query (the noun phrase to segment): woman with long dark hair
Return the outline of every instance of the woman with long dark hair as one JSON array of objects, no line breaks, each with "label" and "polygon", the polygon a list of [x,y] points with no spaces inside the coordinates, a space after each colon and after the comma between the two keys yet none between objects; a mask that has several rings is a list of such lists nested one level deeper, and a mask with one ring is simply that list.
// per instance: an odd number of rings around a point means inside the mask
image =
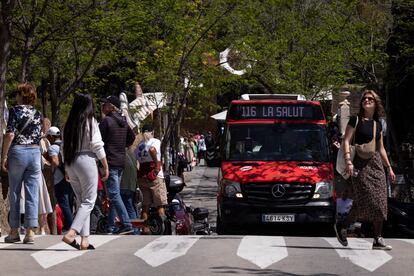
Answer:
[{"label": "woman with long dark hair", "polygon": [[38,213],[39,193],[41,178],[41,157],[39,145],[41,137],[41,132],[43,115],[33,107],[37,98],[36,88],[31,84],[27,83],[22,83],[17,86],[16,95],[17,105],[10,110],[6,133],[4,137],[4,142],[2,156],[2,170],[8,172],[10,191],[9,197],[10,209],[9,223],[11,230],[9,234],[5,239],[5,243],[13,243],[21,241],[18,230],[20,223],[20,196],[23,184],[24,185],[25,203],[25,212],[24,225],[26,229],[26,235],[22,243],[30,244],[34,244],[34,229],[38,227]]},{"label": "woman with long dark hair", "polygon": [[[98,168],[96,162],[97,158],[100,162],[102,166],[101,173],[102,179],[106,180],[109,174],[108,165],[101,135],[97,122],[94,116],[93,102],[91,96],[86,94],[79,94],[75,96],[64,130],[63,150],[65,169],[67,178],[71,185],[75,194],[78,208],[77,212],[70,229],[63,238],[62,241],[78,249],[85,250],[94,248],[88,241],[88,237],[90,233],[90,214],[94,206],[97,195],[98,175]],[[75,238],[78,233],[81,237],[81,242],[79,246]]]},{"label": "woman with long dark hair", "polygon": [[[351,176],[353,192],[353,206],[345,222],[340,224],[334,225],[338,240],[342,245],[347,246],[346,228],[351,222],[356,221],[369,222],[373,223],[374,235],[373,249],[386,250],[390,250],[393,248],[386,244],[381,236],[383,223],[387,216],[387,189],[385,167],[392,182],[395,182],[395,175],[393,171],[384,148],[383,139],[383,134],[380,119],[384,117],[384,109],[379,96],[372,90],[365,90],[362,95],[359,112],[357,116],[351,117],[347,126],[344,138],[344,158],[347,164],[346,168],[346,172]],[[361,149],[356,151],[353,161],[350,157],[350,145],[353,138],[356,145],[372,145],[373,153],[369,152],[368,154]]]}]

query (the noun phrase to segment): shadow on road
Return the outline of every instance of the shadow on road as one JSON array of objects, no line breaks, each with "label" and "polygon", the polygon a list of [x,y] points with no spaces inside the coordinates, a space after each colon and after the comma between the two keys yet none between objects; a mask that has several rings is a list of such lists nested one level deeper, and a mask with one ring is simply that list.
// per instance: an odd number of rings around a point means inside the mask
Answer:
[{"label": "shadow on road", "polygon": [[259,224],[257,225],[252,225],[234,226],[229,230],[229,234],[240,235],[275,236],[292,236],[315,237],[331,237],[335,236],[333,226],[329,225],[321,225],[303,224],[281,225],[263,225]]},{"label": "shadow on road", "polygon": [[[258,269],[246,268],[239,267],[223,266],[219,266],[217,267],[212,267],[210,268],[212,273],[219,274],[241,274],[245,275],[246,274],[267,275],[285,275],[283,276],[292,275],[290,276],[303,275],[301,274],[297,274],[284,272],[280,270],[272,269],[264,269],[256,268]],[[309,275],[313,275],[332,276],[337,274],[331,274],[325,273],[321,274],[320,273],[316,274],[307,274]]]}]

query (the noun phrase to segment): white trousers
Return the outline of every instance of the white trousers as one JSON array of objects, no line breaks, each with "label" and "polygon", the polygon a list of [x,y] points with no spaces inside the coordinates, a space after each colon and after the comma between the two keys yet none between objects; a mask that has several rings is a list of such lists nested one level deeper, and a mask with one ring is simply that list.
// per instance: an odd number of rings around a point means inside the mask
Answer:
[{"label": "white trousers", "polygon": [[69,177],[69,181],[76,197],[77,208],[77,212],[72,224],[71,228],[77,231],[82,236],[89,236],[90,232],[90,214],[94,207],[97,196],[98,174],[98,169],[96,163],[95,155],[92,153],[82,153],[76,157],[74,161],[70,166],[66,166],[67,173]]}]

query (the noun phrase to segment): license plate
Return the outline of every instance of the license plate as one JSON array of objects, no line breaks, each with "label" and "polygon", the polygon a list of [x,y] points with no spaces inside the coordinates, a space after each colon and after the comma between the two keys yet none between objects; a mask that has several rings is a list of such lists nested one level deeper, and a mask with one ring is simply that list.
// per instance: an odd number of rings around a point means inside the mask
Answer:
[{"label": "license plate", "polygon": [[262,217],[262,222],[294,222],[295,220],[295,215],[291,214],[263,214]]}]

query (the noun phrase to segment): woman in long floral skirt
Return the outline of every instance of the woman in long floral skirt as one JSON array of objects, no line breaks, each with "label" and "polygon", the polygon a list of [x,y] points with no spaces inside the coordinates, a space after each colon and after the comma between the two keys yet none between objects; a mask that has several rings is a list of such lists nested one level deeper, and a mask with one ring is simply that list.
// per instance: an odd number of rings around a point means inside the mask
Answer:
[{"label": "woman in long floral skirt", "polygon": [[[379,96],[372,90],[365,90],[360,101],[360,109],[358,115],[350,118],[345,134],[344,141],[344,158],[347,164],[346,170],[348,174],[352,176],[351,180],[353,191],[353,205],[349,215],[345,222],[334,225],[338,240],[342,245],[347,246],[346,228],[351,222],[355,221],[372,222],[374,230],[374,236],[373,249],[386,250],[392,250],[391,246],[385,244],[382,234],[383,223],[387,216],[387,185],[385,167],[392,182],[395,182],[395,175],[393,171],[384,148],[382,128],[379,119],[384,116],[384,109]],[[353,162],[350,158],[350,142],[353,138],[356,145],[366,144],[372,141],[375,136],[375,152],[372,157],[365,159],[356,154]]]}]

